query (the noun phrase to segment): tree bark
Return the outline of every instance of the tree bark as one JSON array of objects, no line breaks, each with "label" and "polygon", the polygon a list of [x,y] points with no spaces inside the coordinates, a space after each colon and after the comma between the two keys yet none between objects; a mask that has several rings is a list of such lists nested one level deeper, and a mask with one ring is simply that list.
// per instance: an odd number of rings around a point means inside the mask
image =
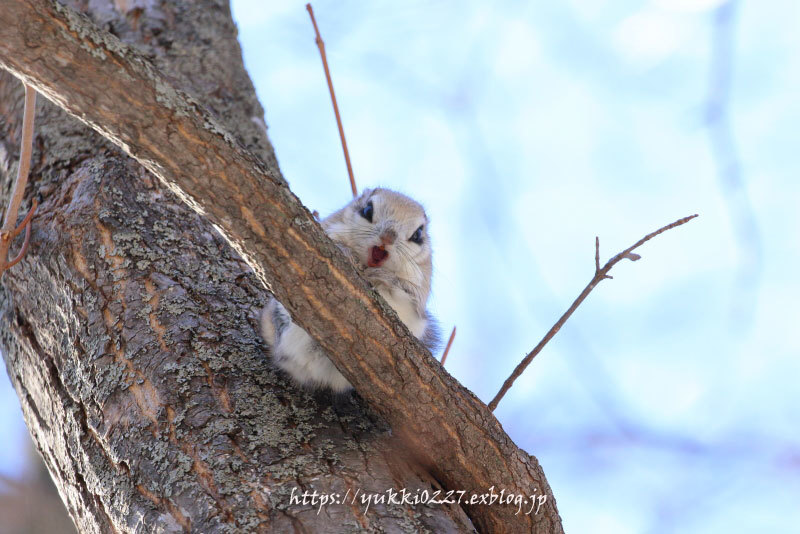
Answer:
[{"label": "tree bark", "polygon": [[[227,2],[74,2],[70,5],[90,14],[96,24],[138,48],[138,54],[50,0],[6,0],[0,14],[0,63],[132,154],[139,164],[50,104],[40,106],[30,194],[43,194],[27,258],[4,276],[2,349],[29,427],[80,531],[274,531],[387,530],[461,531],[473,528],[459,506],[342,505],[317,508],[289,505],[292,491],[384,493],[388,488],[414,490],[434,487],[481,492],[495,489],[548,496],[540,515],[515,514],[516,506],[465,506],[476,526],[485,531],[561,532],[553,495],[536,460],[514,445],[485,406],[440,368],[350,267],[286,187],[265,134],[261,110],[243,67]],[[303,326],[331,353],[336,364],[379,415],[373,415],[356,397],[337,400],[308,396],[271,370],[254,321],[265,298],[261,283],[269,285]],[[18,141],[19,84],[6,75],[0,82],[0,162],[7,183]],[[172,89],[173,85],[194,96],[194,100]]]}]

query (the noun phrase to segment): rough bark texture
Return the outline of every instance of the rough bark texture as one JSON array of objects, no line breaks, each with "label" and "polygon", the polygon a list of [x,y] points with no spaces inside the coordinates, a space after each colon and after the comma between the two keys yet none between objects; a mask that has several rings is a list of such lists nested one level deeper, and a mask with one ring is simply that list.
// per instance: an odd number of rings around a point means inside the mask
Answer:
[{"label": "rough bark texture", "polygon": [[[3,353],[33,435],[80,529],[88,531],[169,531],[310,530],[469,530],[470,524],[459,507],[371,506],[366,515],[358,506],[302,507],[288,507],[291,490],[384,492],[387,488],[428,488],[438,480],[448,489],[484,492],[490,488],[549,497],[540,515],[515,514],[516,506],[474,506],[466,509],[482,531],[561,532],[560,521],[550,489],[536,460],[517,448],[484,406],[437,365],[381,301],[377,300],[284,185],[265,135],[261,111],[242,66],[226,2],[77,2],[71,5],[91,14],[97,24],[139,48],[166,76],[125,46],[49,0],[5,0],[0,15],[0,63],[130,152],[206,218],[191,211],[138,164],[51,105],[40,106],[31,192],[44,195],[27,258],[4,277],[2,324]],[[269,285],[303,325],[333,356],[341,370],[402,438],[390,438],[387,425],[353,398],[319,401],[294,388],[270,369],[253,320],[265,296],[258,280]],[[20,93],[14,80],[5,75],[0,86],[0,164],[8,181],[17,145]],[[214,112],[213,116],[170,86],[181,87]],[[213,221],[255,272],[213,230]],[[254,150],[263,163],[239,147]]]}]

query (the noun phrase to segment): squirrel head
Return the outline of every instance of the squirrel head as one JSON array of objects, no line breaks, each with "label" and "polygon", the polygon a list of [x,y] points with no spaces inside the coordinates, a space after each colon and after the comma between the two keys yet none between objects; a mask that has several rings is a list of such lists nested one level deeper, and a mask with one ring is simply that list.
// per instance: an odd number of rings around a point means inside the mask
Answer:
[{"label": "squirrel head", "polygon": [[403,194],[385,188],[365,189],[360,196],[322,221],[323,228],[331,238],[349,248],[366,269],[380,269],[420,289],[425,298],[429,292],[432,269],[431,248],[428,232],[428,220],[423,207],[417,202]]}]

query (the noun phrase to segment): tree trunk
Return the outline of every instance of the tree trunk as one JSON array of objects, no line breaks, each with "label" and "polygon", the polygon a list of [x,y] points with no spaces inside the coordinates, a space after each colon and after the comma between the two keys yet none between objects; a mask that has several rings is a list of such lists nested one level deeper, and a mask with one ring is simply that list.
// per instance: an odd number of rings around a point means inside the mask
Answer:
[{"label": "tree trunk", "polygon": [[[31,247],[25,259],[4,276],[1,325],[3,354],[32,435],[80,532],[220,531],[470,531],[473,527],[462,509],[454,505],[371,504],[299,505],[291,500],[307,489],[322,494],[384,494],[388,488],[415,491],[440,487],[432,474],[408,455],[382,418],[371,413],[356,396],[334,399],[305,394],[272,369],[257,333],[256,316],[267,296],[256,276],[206,218],[197,214],[138,163],[54,105],[41,103],[37,112],[36,143],[29,197],[39,192],[44,200],[35,219]],[[262,159],[273,177],[280,175],[250,80],[244,71],[227,2],[66,2],[145,54],[170,80],[208,107],[240,143]],[[0,168],[7,195],[18,151],[22,95],[20,82],[5,73],[0,78]],[[552,498],[535,531],[561,532]],[[552,496],[542,475],[542,493]]]}]

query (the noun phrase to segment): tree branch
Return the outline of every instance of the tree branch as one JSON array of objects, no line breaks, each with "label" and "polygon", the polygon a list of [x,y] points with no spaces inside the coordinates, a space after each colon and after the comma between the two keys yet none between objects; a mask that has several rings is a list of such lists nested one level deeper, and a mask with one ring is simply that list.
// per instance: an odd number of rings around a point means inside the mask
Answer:
[{"label": "tree branch", "polygon": [[524,371],[531,362],[562,327],[576,309],[602,280],[613,278],[608,274],[611,268],[623,259],[638,260],[640,256],[632,251],[659,234],[686,223],[699,215],[695,214],[678,220],[647,235],[628,248],[614,256],[601,268],[599,264],[599,237],[596,237],[595,246],[595,261],[596,271],[592,279],[568,309],[559,319],[536,346],[517,366],[488,406],[490,410],[494,411],[500,401],[504,397],[515,381]]},{"label": "tree branch", "polygon": [[[12,267],[22,259],[27,251],[30,237],[30,222],[36,210],[37,204],[35,199],[29,212],[19,226],[15,226],[19,208],[23,198],[29,175],[31,160],[35,111],[36,93],[32,87],[25,85],[25,99],[23,117],[23,127],[18,171],[0,235],[0,275]],[[18,255],[9,262],[8,255],[13,240],[24,228],[26,232],[24,242]]]},{"label": "tree branch", "polygon": [[306,7],[309,14],[316,36],[315,41],[319,49],[330,95],[344,155],[352,192],[354,198],[358,196],[358,191],[356,186],[351,162],[345,136],[341,118],[333,86],[325,50],[325,46],[316,22],[311,4],[307,2]]},{"label": "tree branch", "polygon": [[465,507],[479,530],[497,532],[563,532],[554,499],[537,460],[515,446],[483,404],[441,368],[396,317],[391,308],[368,287],[283,182],[243,148],[198,103],[174,88],[152,65],[120,41],[54,0],[6,0],[0,13],[0,65],[125,150],[161,180],[194,209],[205,214],[312,337],[317,340],[356,389],[385,418],[448,489],[484,493],[490,486],[520,495],[547,495],[547,500],[539,515],[517,514],[516,506],[473,506]]},{"label": "tree branch", "polygon": [[456,327],[454,326],[452,330],[447,343],[440,360],[441,365],[444,366],[448,355],[456,334]]}]

